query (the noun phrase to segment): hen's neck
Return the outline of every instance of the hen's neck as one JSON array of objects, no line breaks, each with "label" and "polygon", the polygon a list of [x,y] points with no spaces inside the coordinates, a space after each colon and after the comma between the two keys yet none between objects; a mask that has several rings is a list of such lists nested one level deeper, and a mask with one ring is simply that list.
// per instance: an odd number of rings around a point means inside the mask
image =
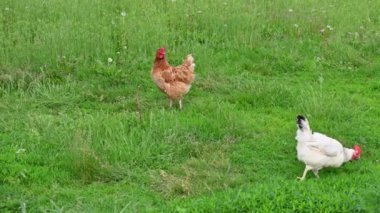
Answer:
[{"label": "hen's neck", "polygon": [[156,58],[154,64],[154,68],[165,69],[167,69],[169,66],[170,68],[170,66],[165,58],[161,59]]},{"label": "hen's neck", "polygon": [[344,149],[344,153],[343,151],[344,155],[344,162],[346,162],[353,159],[352,158],[352,157],[354,153],[354,150],[353,149],[345,148]]},{"label": "hen's neck", "polygon": [[311,131],[310,130],[304,131],[303,131],[300,129],[298,129],[296,135],[295,139],[297,140],[298,144],[308,143],[310,142],[314,142],[313,135]]}]

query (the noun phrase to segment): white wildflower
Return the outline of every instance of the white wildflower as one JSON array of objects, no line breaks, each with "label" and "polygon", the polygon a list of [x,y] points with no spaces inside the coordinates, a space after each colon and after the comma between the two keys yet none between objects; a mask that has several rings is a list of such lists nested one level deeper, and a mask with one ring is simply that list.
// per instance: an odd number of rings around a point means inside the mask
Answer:
[{"label": "white wildflower", "polygon": [[107,59],[108,63],[112,63],[113,61],[113,59],[111,58],[109,58]]},{"label": "white wildflower", "polygon": [[27,203],[23,202],[22,201],[21,205],[20,209],[21,207],[21,212],[24,213],[28,212],[27,211],[26,208],[26,204]]},{"label": "white wildflower", "polygon": [[23,178],[27,178],[26,174],[22,171],[21,170],[20,174]]},{"label": "white wildflower", "polygon": [[328,28],[331,32],[333,29],[333,27],[331,25],[327,25],[326,28]]},{"label": "white wildflower", "polygon": [[294,24],[294,27],[297,28],[300,26],[298,24]]},{"label": "white wildflower", "polygon": [[291,9],[288,9],[288,12],[291,13],[293,12],[293,9],[289,8]]},{"label": "white wildflower", "polygon": [[316,57],[316,61],[318,62],[322,60],[321,59],[320,57]]},{"label": "white wildflower", "polygon": [[325,29],[323,27],[320,31],[320,33],[324,33]]},{"label": "white wildflower", "polygon": [[123,17],[124,17],[128,14],[124,11],[123,11],[119,14]]},{"label": "white wildflower", "polygon": [[323,75],[319,76],[318,80],[320,84],[322,84],[324,80],[323,76],[321,76]]},{"label": "white wildflower", "polygon": [[26,149],[20,148],[22,149],[18,149],[16,152],[16,154],[20,154],[26,151]]}]

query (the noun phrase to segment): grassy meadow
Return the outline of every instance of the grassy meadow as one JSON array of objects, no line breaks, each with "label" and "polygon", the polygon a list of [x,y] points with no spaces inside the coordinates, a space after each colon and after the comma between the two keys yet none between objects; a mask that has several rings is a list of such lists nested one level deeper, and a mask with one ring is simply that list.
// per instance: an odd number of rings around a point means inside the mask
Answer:
[{"label": "grassy meadow", "polygon": [[[294,0],[276,1],[254,0],[221,1],[201,0],[157,0],[151,1],[119,0],[0,0],[0,212],[379,212],[380,198],[380,0],[317,0]],[[296,181],[304,169],[304,164],[296,159],[295,118],[297,114],[305,114],[309,119],[312,129],[340,140],[347,148],[359,143],[363,150],[362,158],[336,169],[322,169],[319,180],[310,172],[304,182]],[[151,81],[150,72],[156,49],[165,45],[169,64],[181,64],[185,54],[192,53],[196,63],[196,79],[189,93],[184,99],[184,109],[170,108],[166,98]]]}]

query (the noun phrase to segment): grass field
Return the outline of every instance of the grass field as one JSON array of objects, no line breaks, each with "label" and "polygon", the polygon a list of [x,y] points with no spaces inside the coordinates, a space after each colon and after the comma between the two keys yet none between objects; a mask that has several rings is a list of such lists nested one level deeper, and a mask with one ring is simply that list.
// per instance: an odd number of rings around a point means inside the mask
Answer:
[{"label": "grass field", "polygon": [[[379,212],[380,197],[380,1],[376,0],[318,0],[296,0],[274,1],[255,0],[223,1],[199,0],[157,0],[153,1],[125,0],[30,0],[26,1],[0,0],[0,212]],[[313,129],[336,138],[349,148],[358,143],[363,149],[362,158],[336,169],[323,169],[318,180],[310,173],[304,183],[295,180],[303,171],[305,165],[296,159],[295,117],[298,113],[308,116]],[[168,101],[152,82],[150,72],[156,49],[161,46],[166,46],[168,59],[171,64],[180,64],[185,54],[192,53],[196,61],[196,80],[189,94],[184,98],[184,110],[168,108]]]}]

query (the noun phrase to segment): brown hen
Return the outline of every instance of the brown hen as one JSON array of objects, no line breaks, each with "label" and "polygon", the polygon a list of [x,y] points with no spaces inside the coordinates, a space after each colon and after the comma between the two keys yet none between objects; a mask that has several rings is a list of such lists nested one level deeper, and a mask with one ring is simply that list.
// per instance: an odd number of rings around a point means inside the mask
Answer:
[{"label": "brown hen", "polygon": [[171,66],[167,61],[165,57],[165,48],[159,48],[157,51],[153,67],[151,71],[151,75],[153,80],[159,89],[167,95],[170,101],[170,107],[172,107],[173,100],[179,102],[180,109],[182,109],[182,100],[184,95],[189,92],[192,83],[195,77],[194,70],[195,65],[193,56],[188,54],[184,60],[183,64],[175,67]]}]

